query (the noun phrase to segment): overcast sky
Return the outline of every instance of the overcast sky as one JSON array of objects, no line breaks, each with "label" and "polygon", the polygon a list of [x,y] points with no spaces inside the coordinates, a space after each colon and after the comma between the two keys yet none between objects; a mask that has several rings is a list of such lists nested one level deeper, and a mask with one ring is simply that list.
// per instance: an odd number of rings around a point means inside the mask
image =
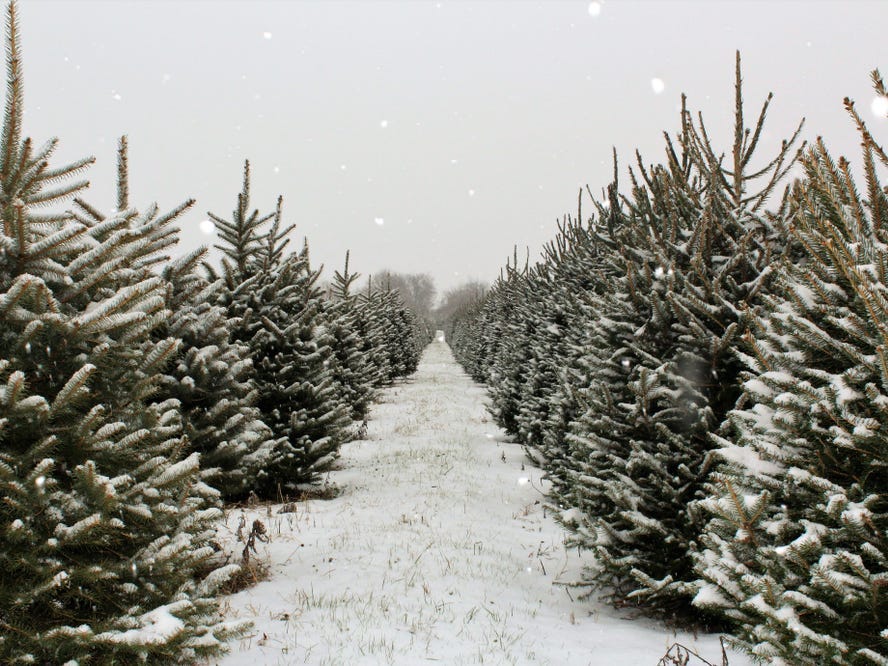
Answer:
[{"label": "overcast sky", "polygon": [[183,223],[182,250],[215,241],[200,229],[207,210],[228,217],[234,207],[245,157],[253,164],[253,206],[269,212],[282,193],[286,221],[297,223],[297,237],[308,236],[314,262],[337,268],[350,248],[353,267],[365,274],[382,269],[431,273],[442,291],[470,278],[493,280],[514,244],[535,254],[554,235],[556,219],[575,209],[577,189],[586,183],[598,194],[610,179],[612,145],[626,162],[637,147],[648,162],[661,161],[664,130],[676,131],[682,90],[727,152],[732,109],[734,51],[741,50],[748,114],[753,118],[768,91],[775,92],[765,135],[772,147],[806,117],[806,138],[823,135],[835,152],[857,159],[857,139],[841,105],[844,95],[854,98],[880,139],[888,142],[888,122],[876,118],[868,72],[880,65],[888,77],[884,33],[888,20],[888,2],[705,2],[509,2],[483,1],[303,2],[22,0],[20,8],[25,77],[26,133],[38,141],[60,137],[59,161],[95,154],[89,202],[112,210],[116,137],[129,134],[132,199],[143,207],[154,200],[167,209],[192,196],[198,205]]}]

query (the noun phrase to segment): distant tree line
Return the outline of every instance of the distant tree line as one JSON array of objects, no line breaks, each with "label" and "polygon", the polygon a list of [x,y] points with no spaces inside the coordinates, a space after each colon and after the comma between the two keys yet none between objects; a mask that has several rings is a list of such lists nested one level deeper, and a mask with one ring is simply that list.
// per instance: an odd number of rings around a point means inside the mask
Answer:
[{"label": "distant tree line", "polygon": [[381,387],[413,371],[429,336],[427,324],[381,283],[357,294],[347,258],[326,296],[317,285],[319,271],[310,264],[308,244],[291,252],[281,199],[268,215],[251,208],[249,164],[231,218],[212,216],[218,232],[221,266],[206,264],[204,247],[172,260],[167,253],[178,242],[177,222],[193,201],[162,213],[154,203],[141,211],[130,201],[126,139],[119,144],[116,209],[107,211],[79,198],[89,184],[78,177],[94,161],[90,157],[62,167],[49,166],[57,140],[39,146],[23,135],[22,75],[15,1],[7,11],[7,97],[0,139],[0,601],[0,663],[191,663],[223,651],[226,639],[244,632],[244,624],[221,618],[216,593],[240,567],[222,562],[213,541],[223,503],[248,497],[284,498],[328,470]]},{"label": "distant tree line", "polygon": [[[666,136],[664,162],[647,166],[639,155],[621,190],[615,156],[614,178],[600,199],[591,198],[592,215],[565,218],[541,261],[531,266],[512,259],[487,294],[453,312],[450,341],[458,358],[472,376],[488,385],[493,416],[548,471],[551,500],[574,545],[596,555],[586,580],[612,601],[667,620],[731,632],[732,643],[763,664],[888,664],[888,261],[888,189],[879,181],[888,159],[849,99],[844,102],[861,138],[863,189],[859,189],[847,160],[833,158],[822,139],[796,148],[801,126],[769,156],[758,155],[770,95],[751,127],[746,122],[737,54],[733,141],[723,149],[715,145],[700,116],[690,113],[683,97],[679,133]],[[873,72],[876,94],[886,96],[882,78]]]}]

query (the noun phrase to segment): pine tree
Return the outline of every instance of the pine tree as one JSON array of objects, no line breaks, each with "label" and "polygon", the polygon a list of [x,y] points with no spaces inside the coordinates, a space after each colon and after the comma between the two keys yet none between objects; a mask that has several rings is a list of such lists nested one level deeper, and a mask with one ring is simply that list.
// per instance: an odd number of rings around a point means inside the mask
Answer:
[{"label": "pine tree", "polygon": [[628,225],[621,252],[627,270],[598,307],[600,336],[591,344],[597,359],[592,400],[571,431],[577,500],[583,508],[582,544],[593,549],[601,566],[593,578],[611,590],[616,601],[641,603],[654,613],[708,621],[689,605],[696,588],[692,555],[702,523],[693,503],[701,494],[709,472],[710,433],[719,428],[740,394],[740,365],[735,352],[746,311],[759,306],[761,293],[767,290],[774,259],[786,250],[783,209],[768,214],[764,205],[795,160],[791,139],[760,170],[751,167],[770,98],[765,103],[753,130],[744,126],[739,54],[735,86],[735,134],[729,166],[722,163],[701,120],[698,125],[684,109],[678,142],[667,141],[667,164],[649,169],[639,163],[626,220]]},{"label": "pine tree", "polygon": [[163,280],[144,271],[161,260],[159,254],[173,236],[168,217],[122,209],[101,221],[82,213],[38,213],[35,208],[62,204],[87,184],[69,179],[93,161],[89,158],[55,170],[47,165],[57,143],[53,140],[35,151],[29,139],[22,140],[22,87],[15,2],[8,6],[6,111],[0,141],[0,217],[0,350],[0,534],[0,660],[6,663],[121,662],[187,662],[218,653],[236,627],[220,622],[214,592],[237,567],[213,565],[212,530],[220,515],[217,493],[199,480],[199,455],[186,455],[179,406],[175,400],[152,402],[164,366],[181,344],[174,338],[155,339],[152,334],[167,316]]},{"label": "pine tree", "polygon": [[326,310],[327,326],[333,341],[333,349],[336,359],[334,377],[337,383],[342,387],[344,404],[349,407],[351,418],[360,420],[365,418],[373,398],[376,375],[371,356],[365,353],[365,340],[361,333],[361,323],[357,295],[350,290],[360,274],[349,271],[349,255],[347,252],[343,272],[334,272],[332,294]]},{"label": "pine tree", "polygon": [[348,411],[343,403],[340,388],[333,374],[336,360],[331,347],[332,339],[325,325],[323,298],[317,286],[319,272],[311,269],[306,245],[301,253],[285,253],[293,226],[281,227],[282,201],[279,197],[275,214],[260,216],[257,209],[249,213],[249,163],[245,163],[243,189],[230,222],[211,214],[220,232],[224,287],[221,293],[222,302],[235,326],[233,337],[249,346],[254,368],[259,410],[263,421],[271,428],[276,444],[262,471],[260,482],[261,495],[274,497],[301,484],[313,481],[333,463],[347,434]]},{"label": "pine tree", "polygon": [[221,282],[209,283],[196,269],[207,252],[202,248],[169,264],[162,275],[168,282],[168,302],[173,311],[166,325],[167,333],[183,340],[180,352],[164,375],[163,392],[178,400],[181,406],[190,450],[200,453],[204,480],[219,491],[226,502],[240,500],[259,490],[260,480],[276,443],[257,406],[258,394],[253,381],[254,372],[249,346],[231,339],[232,324],[225,309],[217,304]]},{"label": "pine tree", "polygon": [[[730,414],[733,430],[720,440],[722,463],[711,484],[712,496],[699,504],[710,518],[697,564],[705,583],[695,598],[696,605],[721,612],[736,623],[734,642],[763,663],[888,664],[888,541],[886,414],[888,303],[888,192],[879,182],[877,170],[888,166],[888,160],[850,102],[845,100],[862,138],[866,195],[859,194],[847,160],[835,162],[820,139],[803,159],[807,180],[793,192],[794,237],[805,251],[801,261],[784,262],[779,273],[779,287],[767,300],[767,309],[750,330],[745,354],[747,406]],[[880,76],[872,73],[878,95],[886,95]]]},{"label": "pine tree", "polygon": [[[200,453],[204,480],[219,491],[226,501],[242,499],[256,489],[258,475],[265,466],[273,444],[270,429],[263,423],[255,406],[256,392],[252,384],[252,367],[248,347],[230,340],[230,323],[223,308],[214,303],[221,282],[210,283],[196,271],[207,251],[201,248],[166,264],[162,272],[167,288],[166,300],[171,311],[168,319],[155,333],[155,337],[174,337],[183,341],[174,361],[165,368],[159,396],[179,400],[189,450]],[[121,137],[118,153],[117,210],[130,210],[127,137]],[[104,221],[102,214],[78,198],[77,206],[96,223]],[[193,205],[193,200],[189,200],[164,216],[172,222]],[[164,245],[171,239],[163,237]]]},{"label": "pine tree", "polygon": [[404,304],[397,292],[389,289],[374,288],[372,280],[368,283],[367,293],[362,300],[362,306],[366,310],[367,322],[370,332],[368,339],[377,350],[374,354],[375,362],[380,369],[382,382],[389,383],[397,378],[407,376],[416,370],[421,352],[430,339],[427,329],[417,325],[416,317]]}]

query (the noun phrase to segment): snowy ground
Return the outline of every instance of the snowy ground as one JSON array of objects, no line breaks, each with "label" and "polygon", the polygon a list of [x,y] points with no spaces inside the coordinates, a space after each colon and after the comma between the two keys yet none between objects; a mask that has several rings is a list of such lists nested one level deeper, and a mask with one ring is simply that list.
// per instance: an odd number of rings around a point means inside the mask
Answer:
[{"label": "snowy ground", "polygon": [[[306,664],[452,664],[655,665],[675,639],[696,649],[712,663],[720,663],[720,647],[716,636],[677,635],[645,619],[632,619],[594,601],[576,599],[580,591],[560,584],[577,580],[582,564],[575,551],[565,552],[563,531],[544,510],[542,473],[528,464],[520,447],[509,443],[484,410],[484,390],[473,383],[454,361],[447,345],[435,342],[426,351],[418,372],[409,380],[387,390],[372,411],[368,439],[344,446],[340,468],[329,479],[343,491],[334,499],[299,503],[296,513],[277,514],[277,506],[247,512],[248,526],[256,516],[269,526],[272,538],[259,552],[271,562],[271,579],[228,598],[228,615],[253,620],[256,629],[218,663],[226,665]],[[235,531],[241,511],[228,514],[227,529]],[[731,666],[750,664],[739,655],[731,654]]]}]

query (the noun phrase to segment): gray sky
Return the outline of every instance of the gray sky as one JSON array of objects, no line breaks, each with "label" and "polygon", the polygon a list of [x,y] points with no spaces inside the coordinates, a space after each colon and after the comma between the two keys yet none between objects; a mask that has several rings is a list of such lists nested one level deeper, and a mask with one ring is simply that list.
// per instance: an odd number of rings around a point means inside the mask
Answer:
[{"label": "gray sky", "polygon": [[728,151],[732,110],[734,51],[741,49],[750,123],[768,91],[775,92],[765,138],[772,147],[806,115],[806,138],[824,135],[833,151],[857,159],[857,138],[841,104],[843,96],[853,97],[880,139],[888,142],[888,122],[874,119],[869,72],[880,65],[888,77],[884,37],[888,2],[669,2],[521,2],[415,1],[306,2],[22,0],[20,11],[25,75],[26,133],[38,141],[59,136],[58,162],[94,154],[90,203],[112,209],[116,137],[130,135],[131,198],[141,207],[156,200],[165,210],[192,196],[198,205],[183,223],[182,250],[215,240],[199,230],[207,210],[228,217],[234,206],[245,157],[253,164],[253,206],[270,212],[282,193],[286,222],[296,222],[298,238],[308,235],[314,261],[335,269],[350,248],[353,267],[364,274],[382,269],[433,274],[440,291],[470,278],[493,279],[515,243],[536,253],[554,235],[556,218],[575,209],[577,188],[588,183],[596,194],[610,181],[612,145],[626,164],[638,147],[648,163],[661,160],[663,130],[677,130],[680,92],[688,93],[690,108],[702,111],[719,144]]}]

